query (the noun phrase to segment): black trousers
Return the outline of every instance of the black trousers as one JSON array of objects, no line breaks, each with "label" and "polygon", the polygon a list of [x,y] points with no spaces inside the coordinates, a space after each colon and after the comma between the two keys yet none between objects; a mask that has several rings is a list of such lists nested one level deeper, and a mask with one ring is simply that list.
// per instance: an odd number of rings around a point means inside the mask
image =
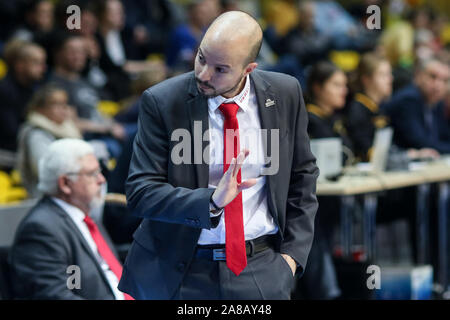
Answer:
[{"label": "black trousers", "polygon": [[238,277],[227,268],[226,261],[214,261],[197,257],[192,261],[179,289],[174,296],[174,300],[289,300],[292,288],[294,284],[294,277],[288,264],[280,254],[269,247],[268,249],[247,257],[247,266]]}]

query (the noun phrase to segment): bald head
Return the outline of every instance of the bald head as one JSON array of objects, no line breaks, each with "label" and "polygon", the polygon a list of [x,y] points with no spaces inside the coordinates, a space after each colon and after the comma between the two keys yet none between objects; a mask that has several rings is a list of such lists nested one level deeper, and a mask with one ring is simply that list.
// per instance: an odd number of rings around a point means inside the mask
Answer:
[{"label": "bald head", "polygon": [[228,46],[233,47],[239,46],[240,47],[244,46],[244,50],[247,54],[243,61],[244,65],[255,61],[261,47],[263,34],[260,26],[256,20],[247,13],[240,11],[231,11],[224,13],[215,19],[206,32],[202,42],[207,41],[215,43],[221,43]]},{"label": "bald head", "polygon": [[212,97],[220,95],[224,97],[229,98],[236,96],[244,87],[247,77],[257,66],[256,58],[260,49],[262,38],[262,30],[256,21],[249,15],[243,12],[237,11],[229,11],[216,18],[207,31],[200,44],[196,57],[194,66],[196,79],[199,92],[205,96]]}]

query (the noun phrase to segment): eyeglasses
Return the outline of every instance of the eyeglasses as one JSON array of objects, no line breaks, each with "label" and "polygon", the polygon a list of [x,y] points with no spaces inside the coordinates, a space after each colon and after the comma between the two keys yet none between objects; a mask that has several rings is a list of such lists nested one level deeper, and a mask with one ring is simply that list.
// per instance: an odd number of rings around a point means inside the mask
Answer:
[{"label": "eyeglasses", "polygon": [[101,174],[101,170],[100,168],[93,171],[83,172],[70,172],[65,174],[68,175],[84,175],[88,177],[95,178],[96,178]]}]

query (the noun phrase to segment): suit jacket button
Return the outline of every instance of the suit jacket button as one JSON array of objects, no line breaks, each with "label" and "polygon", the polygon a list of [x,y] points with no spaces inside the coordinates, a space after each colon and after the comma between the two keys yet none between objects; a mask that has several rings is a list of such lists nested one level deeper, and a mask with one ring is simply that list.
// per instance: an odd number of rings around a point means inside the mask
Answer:
[{"label": "suit jacket button", "polygon": [[181,272],[184,271],[184,270],[186,266],[187,265],[183,262],[181,262],[177,265],[177,269]]}]

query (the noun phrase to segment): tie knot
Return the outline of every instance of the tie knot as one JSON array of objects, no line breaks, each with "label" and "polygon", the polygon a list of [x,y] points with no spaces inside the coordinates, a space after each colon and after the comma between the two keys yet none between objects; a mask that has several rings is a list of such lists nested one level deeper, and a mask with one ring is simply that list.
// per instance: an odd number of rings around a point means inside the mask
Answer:
[{"label": "tie knot", "polygon": [[238,112],[239,106],[235,103],[224,103],[219,106],[219,108],[220,110],[226,119],[236,118],[237,110]]},{"label": "tie knot", "polygon": [[96,225],[95,223],[90,216],[86,215],[84,219],[84,221],[90,230],[91,229],[96,227]]}]

